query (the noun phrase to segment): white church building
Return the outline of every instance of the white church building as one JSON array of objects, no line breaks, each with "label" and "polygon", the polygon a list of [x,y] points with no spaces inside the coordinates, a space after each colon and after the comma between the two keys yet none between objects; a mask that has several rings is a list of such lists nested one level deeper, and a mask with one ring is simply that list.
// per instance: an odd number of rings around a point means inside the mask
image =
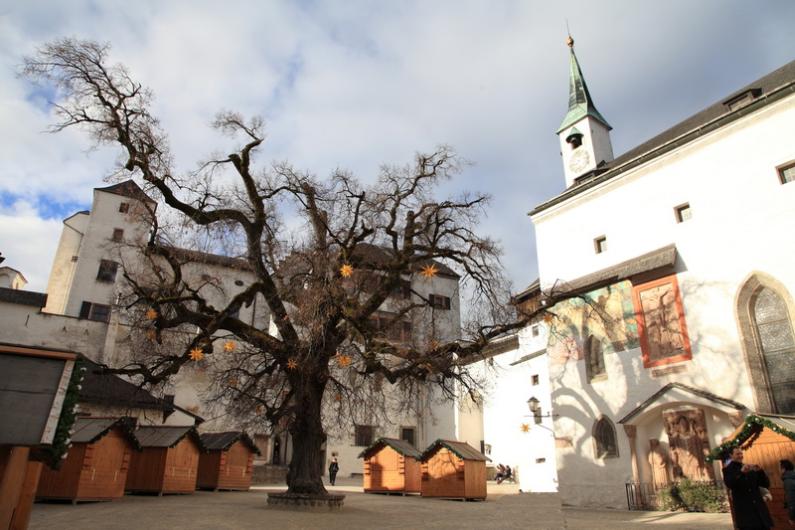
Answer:
[{"label": "white church building", "polygon": [[610,124],[595,107],[570,39],[570,109],[558,129],[566,189],[529,212],[536,232],[540,287],[545,296],[564,297],[552,309],[547,347],[559,487],[565,503],[626,508],[629,496],[645,485],[659,487],[684,478],[699,481],[720,479],[719,468],[703,458],[710,448],[718,446],[750,411],[778,414],[795,414],[795,251],[795,61],[751,83],[617,158],[610,143]]}]

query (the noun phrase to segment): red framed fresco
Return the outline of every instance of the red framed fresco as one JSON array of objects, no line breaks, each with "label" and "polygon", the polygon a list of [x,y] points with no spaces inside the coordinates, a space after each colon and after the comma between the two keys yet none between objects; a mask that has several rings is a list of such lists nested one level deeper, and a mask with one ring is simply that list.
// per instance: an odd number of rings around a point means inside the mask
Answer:
[{"label": "red framed fresco", "polygon": [[676,274],[633,286],[633,302],[637,320],[644,367],[649,368],[689,360],[693,357],[679,288]]}]

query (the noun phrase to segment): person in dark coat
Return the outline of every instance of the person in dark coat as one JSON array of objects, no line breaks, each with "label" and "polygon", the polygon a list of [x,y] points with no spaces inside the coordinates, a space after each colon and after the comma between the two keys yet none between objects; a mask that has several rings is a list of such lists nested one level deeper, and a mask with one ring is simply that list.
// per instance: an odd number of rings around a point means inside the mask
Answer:
[{"label": "person in dark coat", "polygon": [[781,460],[780,465],[782,473],[782,479],[785,495],[785,499],[789,522],[791,526],[795,526],[795,465],[789,460]]},{"label": "person in dark coat", "polygon": [[329,465],[328,472],[329,470],[329,480],[331,485],[335,485],[336,477],[339,470],[339,465],[336,457],[333,457]]},{"label": "person in dark coat", "polygon": [[770,487],[769,479],[761,468],[743,463],[743,450],[736,446],[731,452],[730,461],[723,470],[724,482],[731,494],[735,527],[739,530],[768,530],[773,527],[773,523],[760,491],[760,487],[766,488]]}]

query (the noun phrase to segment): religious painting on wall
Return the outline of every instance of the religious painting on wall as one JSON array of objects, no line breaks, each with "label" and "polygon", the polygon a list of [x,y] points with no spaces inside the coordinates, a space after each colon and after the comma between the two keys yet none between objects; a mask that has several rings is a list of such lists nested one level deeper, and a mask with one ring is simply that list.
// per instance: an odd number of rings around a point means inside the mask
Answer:
[{"label": "religious painting on wall", "polygon": [[632,296],[632,284],[628,281],[622,281],[561,302],[549,309],[554,316],[549,319],[549,337],[547,349],[553,370],[559,371],[570,360],[583,360],[585,350],[589,337],[595,337],[601,344],[605,354],[626,350],[638,347],[638,332]]},{"label": "religious painting on wall", "polygon": [[644,367],[648,368],[679,361],[690,360],[692,356],[676,274],[666,277],[636,286],[633,292],[638,324]]},{"label": "religious painting on wall", "polygon": [[710,452],[710,447],[704,412],[702,409],[663,410],[663,420],[669,443],[669,454],[673,479],[680,480],[685,478],[695,481],[709,481],[714,480],[714,469],[706,460],[706,455]]}]

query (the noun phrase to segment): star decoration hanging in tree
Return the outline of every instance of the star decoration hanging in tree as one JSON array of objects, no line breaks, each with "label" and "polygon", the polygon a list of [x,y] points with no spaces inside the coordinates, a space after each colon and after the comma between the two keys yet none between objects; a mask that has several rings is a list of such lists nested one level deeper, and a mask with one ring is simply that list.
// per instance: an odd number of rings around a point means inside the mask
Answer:
[{"label": "star decoration hanging in tree", "polygon": [[543,318],[544,322],[548,324],[552,322],[554,317],[550,314],[549,313],[545,314]]},{"label": "star decoration hanging in tree", "polygon": [[338,402],[340,402],[342,399],[342,395],[340,393],[336,393],[334,397],[334,400]]},{"label": "star decoration hanging in tree", "polygon": [[298,361],[294,358],[290,358],[287,363],[287,369],[289,370],[293,370],[297,369],[298,365]]},{"label": "star decoration hanging in tree", "polygon": [[146,336],[148,340],[153,341],[156,339],[157,335],[156,336],[156,332],[154,329],[150,329],[146,331]]},{"label": "star decoration hanging in tree", "polygon": [[202,349],[198,347],[194,347],[189,353],[190,359],[194,361],[201,361],[204,357],[204,353]]},{"label": "star decoration hanging in tree", "polygon": [[521,431],[525,433],[529,432],[530,428],[529,424],[525,423],[522,423],[520,427]]},{"label": "star decoration hanging in tree", "polygon": [[147,319],[151,321],[156,320],[158,316],[158,312],[154,308],[150,308],[146,311],[145,315]]},{"label": "star decoration hanging in tree", "polygon": [[231,352],[235,350],[236,346],[236,345],[235,341],[229,341],[224,342],[224,348],[223,346],[225,352]]},{"label": "star decoration hanging in tree", "polygon": [[340,367],[346,367],[350,365],[352,361],[351,357],[348,355],[343,354],[339,354],[337,357],[338,363]]},{"label": "star decoration hanging in tree", "polygon": [[431,264],[423,266],[420,272],[422,276],[429,279],[434,277],[439,273],[438,269],[435,264],[431,263]]},{"label": "star decoration hanging in tree", "polygon": [[353,275],[354,270],[353,266],[347,263],[344,263],[340,268],[340,274],[343,278],[347,278]]}]

